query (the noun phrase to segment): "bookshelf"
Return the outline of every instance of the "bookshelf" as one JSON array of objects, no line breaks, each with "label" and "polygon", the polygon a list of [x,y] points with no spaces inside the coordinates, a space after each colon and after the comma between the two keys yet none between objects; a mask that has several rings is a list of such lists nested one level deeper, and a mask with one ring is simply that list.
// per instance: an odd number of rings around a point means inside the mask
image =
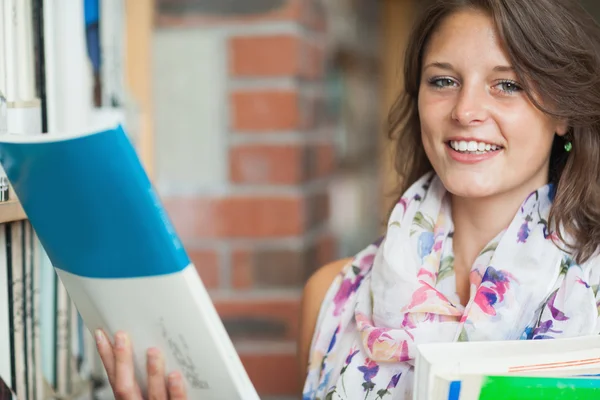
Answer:
[{"label": "bookshelf", "polygon": [[[125,124],[128,118],[138,118],[126,93],[124,82],[126,64],[124,60],[125,40],[119,45],[120,37],[125,35],[125,7],[129,0],[1,0],[0,5],[0,135],[7,131],[23,134],[53,133],[81,129],[108,108],[122,112]],[[23,209],[11,189],[7,201],[0,201],[0,400],[107,400],[113,397],[93,340],[57,276]],[[150,2],[144,0],[134,0],[136,7]],[[98,65],[98,54],[106,65]],[[5,174],[0,167],[0,178]]]}]

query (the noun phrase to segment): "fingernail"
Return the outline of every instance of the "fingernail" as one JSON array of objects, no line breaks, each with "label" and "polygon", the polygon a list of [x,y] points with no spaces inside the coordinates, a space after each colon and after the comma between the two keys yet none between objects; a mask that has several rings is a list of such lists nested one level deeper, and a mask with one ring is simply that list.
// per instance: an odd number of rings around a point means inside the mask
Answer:
[{"label": "fingernail", "polygon": [[96,343],[99,345],[104,344],[105,339],[102,330],[98,329],[95,331],[95,335]]},{"label": "fingernail", "polygon": [[158,367],[159,358],[159,354],[157,350],[152,348],[147,351],[148,364],[152,371],[155,372],[157,371]]},{"label": "fingernail", "polygon": [[169,389],[179,389],[181,384],[181,380],[178,374],[176,373],[171,373],[168,377],[168,383]]},{"label": "fingernail", "polygon": [[125,334],[121,332],[120,332],[115,335],[115,343],[116,347],[120,349],[124,349],[126,346],[127,342],[127,338]]}]

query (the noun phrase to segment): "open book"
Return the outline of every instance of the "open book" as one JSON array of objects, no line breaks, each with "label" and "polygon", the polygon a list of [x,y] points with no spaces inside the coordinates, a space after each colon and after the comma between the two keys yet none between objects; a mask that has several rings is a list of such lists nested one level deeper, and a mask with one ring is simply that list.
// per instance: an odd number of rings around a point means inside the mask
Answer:
[{"label": "open book", "polygon": [[573,338],[545,340],[523,340],[479,342],[434,343],[419,346],[415,366],[414,400],[480,400],[502,398],[518,400],[551,399],[557,398],[584,399],[600,398],[600,335]]},{"label": "open book", "polygon": [[258,396],[212,303],[210,298],[164,210],[123,128],[116,122],[112,125],[94,128],[85,133],[24,135],[0,134],[0,161],[47,255],[89,330],[102,328],[111,336],[119,329],[130,333],[133,342],[137,377],[141,387],[146,388],[145,350],[155,345],[165,353],[168,370],[180,370],[184,376],[190,399],[256,400]]}]

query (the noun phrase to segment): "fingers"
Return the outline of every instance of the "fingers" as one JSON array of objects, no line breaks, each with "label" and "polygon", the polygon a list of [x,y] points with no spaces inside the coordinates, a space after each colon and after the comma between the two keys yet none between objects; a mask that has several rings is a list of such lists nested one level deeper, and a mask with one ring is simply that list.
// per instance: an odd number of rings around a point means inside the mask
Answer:
[{"label": "fingers", "polygon": [[148,400],[164,400],[168,399],[165,375],[165,366],[164,359],[158,349],[152,348],[147,351],[147,365],[148,387]]},{"label": "fingers", "polygon": [[95,333],[96,343],[97,349],[105,369],[106,370],[111,387],[114,387],[114,380],[115,364],[113,350],[112,345],[105,334],[102,330],[97,330]]},{"label": "fingers", "polygon": [[113,348],[114,358],[114,383],[112,386],[118,400],[141,400],[140,391],[135,378],[132,349],[129,337],[123,332],[117,332],[115,336],[115,343]]},{"label": "fingers", "polygon": [[169,400],[186,400],[187,398],[186,394],[183,380],[181,375],[177,372],[174,372],[168,375],[168,388]]}]

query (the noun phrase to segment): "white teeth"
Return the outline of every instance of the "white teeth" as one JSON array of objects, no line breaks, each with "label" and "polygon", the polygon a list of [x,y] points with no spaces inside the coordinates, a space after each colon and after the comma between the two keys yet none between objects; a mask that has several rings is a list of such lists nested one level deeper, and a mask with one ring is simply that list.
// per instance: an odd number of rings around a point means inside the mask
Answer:
[{"label": "white teeth", "polygon": [[449,144],[454,150],[462,152],[468,152],[476,154],[483,154],[489,151],[494,151],[503,147],[487,143],[474,141],[451,141]]}]

